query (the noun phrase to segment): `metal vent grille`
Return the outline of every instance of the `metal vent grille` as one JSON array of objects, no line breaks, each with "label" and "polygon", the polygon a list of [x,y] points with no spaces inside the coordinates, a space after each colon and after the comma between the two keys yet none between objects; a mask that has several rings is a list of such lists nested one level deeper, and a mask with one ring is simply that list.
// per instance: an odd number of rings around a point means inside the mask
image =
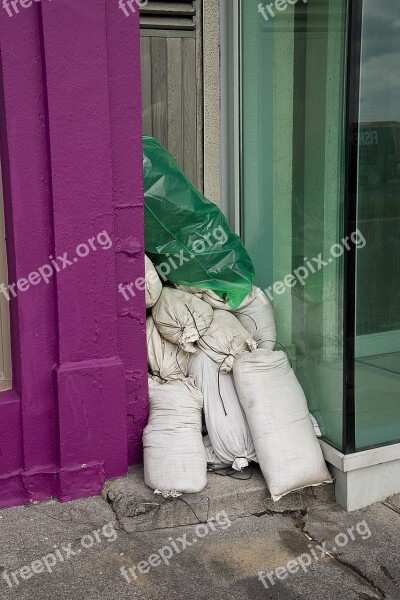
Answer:
[{"label": "metal vent grille", "polygon": [[195,29],[196,1],[178,0],[173,1],[159,0],[149,0],[148,4],[140,9],[140,25],[142,29],[167,30],[184,30],[189,31]]}]

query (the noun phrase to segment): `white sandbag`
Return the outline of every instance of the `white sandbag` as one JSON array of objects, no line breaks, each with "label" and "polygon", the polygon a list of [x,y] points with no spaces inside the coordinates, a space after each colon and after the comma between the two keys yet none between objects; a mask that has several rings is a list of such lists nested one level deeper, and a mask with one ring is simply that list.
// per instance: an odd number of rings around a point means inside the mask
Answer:
[{"label": "white sandbag", "polygon": [[229,463],[223,464],[216,455],[210,440],[209,435],[205,435],[203,438],[203,442],[206,454],[208,468],[215,469],[221,469],[229,467]]},{"label": "white sandbag", "polygon": [[185,286],[178,284],[174,284],[176,288],[189,293],[193,294],[202,300],[203,292],[206,291],[202,288],[198,288]]},{"label": "white sandbag", "polygon": [[209,327],[213,319],[213,309],[206,303],[192,294],[174,288],[164,287],[160,297],[152,312],[156,327],[164,338],[177,345],[187,352],[192,353],[196,351],[194,344],[199,338]]},{"label": "white sandbag", "polygon": [[173,381],[162,384],[159,380],[149,377],[149,392],[150,412],[149,421],[143,433],[144,459],[144,479],[147,486],[163,493],[167,492],[194,493],[199,492],[207,485],[207,461],[201,433],[202,423],[202,412],[203,398],[201,392],[194,387],[192,380],[178,381]]},{"label": "white sandbag", "polygon": [[[219,296],[211,290],[207,289],[202,289],[202,299],[209,304],[215,309],[225,310],[229,312],[233,312],[233,309]],[[254,300],[256,294],[255,289],[258,289],[253,287],[253,289],[244,299],[237,310],[245,307],[249,304]],[[195,288],[190,288],[188,289],[192,290]]]},{"label": "white sandbag", "polygon": [[[226,310],[233,313],[233,309],[217,294],[213,291],[205,288],[201,288],[189,287],[177,284],[174,285],[179,289],[191,293],[202,299],[215,309]],[[252,299],[247,296],[244,300],[240,306],[244,304],[249,303]]]},{"label": "white sandbag", "polygon": [[198,341],[198,346],[215,362],[219,364],[221,373],[229,373],[232,369],[234,360],[247,350],[254,350],[257,346],[248,331],[244,328],[233,314],[224,310],[215,310],[213,321],[211,325]]},{"label": "white sandbag", "polygon": [[204,411],[207,430],[215,454],[222,463],[232,466],[235,470],[239,471],[248,466],[249,462],[256,459],[255,451],[250,432],[243,410],[240,404],[234,386],[232,373],[225,374],[219,373],[219,365],[200,350],[196,354],[192,355],[189,362],[189,374],[194,380],[196,387],[203,393],[204,403]]},{"label": "white sandbag", "polygon": [[[215,309],[224,310],[230,312],[234,312],[234,310],[226,301],[213,291],[209,289],[203,288],[188,287],[186,286],[176,284],[176,287],[181,290],[191,293],[202,299]],[[259,291],[259,288],[253,287],[252,291],[246,296],[242,302],[237,310],[244,308],[250,304],[256,297]]]},{"label": "white sandbag", "polygon": [[262,349],[273,350],[276,342],[276,327],[274,315],[271,303],[263,291],[257,287],[253,287],[253,296],[251,302],[239,308],[234,314],[245,328],[251,333],[253,338],[257,343],[258,347]]},{"label": "white sandbag", "polygon": [[146,321],[147,355],[150,374],[156,376],[165,381],[176,379],[185,379],[188,375],[188,362],[190,355],[174,344],[164,339],[160,334],[155,325],[153,317],[149,316]]},{"label": "white sandbag", "polygon": [[202,292],[202,299],[215,309],[226,310],[232,312],[232,308],[219,296],[211,290],[203,289]]},{"label": "white sandbag", "polygon": [[322,433],[319,425],[318,422],[314,416],[310,414],[311,419],[313,426],[315,434],[318,438],[322,437]]},{"label": "white sandbag", "polygon": [[145,254],[145,290],[146,308],[150,308],[154,306],[158,300],[161,294],[162,290],[162,283],[156,270],[153,264],[149,258]]},{"label": "white sandbag", "polygon": [[304,393],[284,353],[260,349],[243,355],[234,363],[234,380],[239,399],[244,409],[255,446],[258,460],[273,500],[276,501],[290,492],[310,486],[315,486],[333,481],[325,463],[319,443],[315,435]]}]

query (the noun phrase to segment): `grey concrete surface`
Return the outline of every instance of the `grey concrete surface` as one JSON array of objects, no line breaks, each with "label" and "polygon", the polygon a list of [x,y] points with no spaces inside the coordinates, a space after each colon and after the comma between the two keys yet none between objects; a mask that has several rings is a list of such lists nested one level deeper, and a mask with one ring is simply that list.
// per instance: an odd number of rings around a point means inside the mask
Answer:
[{"label": "grey concrete surface", "polygon": [[[209,523],[128,533],[119,526],[110,505],[100,497],[63,504],[52,502],[0,511],[0,598],[6,600],[76,600],[112,600],[116,598],[146,600],[194,599],[199,600],[301,600],[321,598],[325,600],[360,600],[377,599],[400,600],[400,558],[398,549],[400,529],[399,497],[349,515],[327,497],[311,496],[306,507],[279,510],[276,505],[262,514],[229,520],[225,514],[208,512]],[[51,570],[33,573],[45,556],[60,550],[62,561],[57,558]],[[272,582],[265,576],[265,586],[258,576],[260,571],[270,574]],[[218,511],[224,511],[222,501],[218,505]],[[159,549],[166,560],[161,560]]]},{"label": "grey concrete surface", "polygon": [[123,529],[128,532],[152,530],[193,524],[207,520],[208,515],[214,514],[220,510],[225,510],[231,519],[262,513],[271,510],[277,512],[300,510],[325,502],[334,502],[334,486],[330,485],[312,488],[288,495],[276,504],[272,501],[264,479],[258,466],[252,466],[246,475],[247,479],[240,479],[209,473],[207,486],[200,494],[184,495],[179,499],[172,502],[154,494],[143,482],[143,467],[139,465],[131,468],[127,477],[107,483],[103,490],[103,497],[112,507]]}]

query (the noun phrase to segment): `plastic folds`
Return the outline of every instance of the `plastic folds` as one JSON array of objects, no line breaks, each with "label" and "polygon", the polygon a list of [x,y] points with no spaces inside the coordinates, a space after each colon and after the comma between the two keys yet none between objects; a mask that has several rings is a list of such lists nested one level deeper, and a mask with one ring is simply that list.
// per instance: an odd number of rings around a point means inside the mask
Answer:
[{"label": "plastic folds", "polygon": [[143,135],[143,163],[145,202],[145,241],[146,251],[163,279],[173,283],[193,287],[210,289],[226,300],[233,309],[237,309],[245,297],[251,292],[254,276],[254,268],[250,258],[239,237],[231,231],[225,217],[217,206],[202,195],[185,176],[175,160],[159,142],[152,137]]}]

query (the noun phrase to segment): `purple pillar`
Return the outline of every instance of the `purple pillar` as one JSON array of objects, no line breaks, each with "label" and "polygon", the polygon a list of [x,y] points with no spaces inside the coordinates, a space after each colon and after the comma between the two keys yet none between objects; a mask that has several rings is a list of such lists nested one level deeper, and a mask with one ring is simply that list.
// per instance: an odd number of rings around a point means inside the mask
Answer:
[{"label": "purple pillar", "polygon": [[0,507],[54,496],[66,500],[98,493],[105,479],[125,474],[129,462],[141,460],[141,433],[147,417],[147,397],[144,293],[139,290],[129,305],[118,292],[118,283],[129,283],[143,276],[143,215],[138,14],[126,18],[115,0],[43,0],[10,17],[3,10],[0,16],[1,87],[0,92],[1,140],[9,279],[12,283],[54,260],[54,275],[12,298],[10,304],[12,327],[13,391],[0,394]]}]

